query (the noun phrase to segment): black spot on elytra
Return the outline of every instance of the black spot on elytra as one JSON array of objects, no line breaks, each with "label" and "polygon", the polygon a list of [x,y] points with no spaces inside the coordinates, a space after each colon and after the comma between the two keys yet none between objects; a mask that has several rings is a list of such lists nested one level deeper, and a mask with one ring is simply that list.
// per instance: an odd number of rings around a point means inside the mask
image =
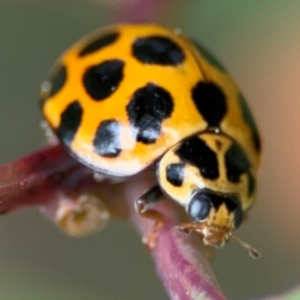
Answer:
[{"label": "black spot on elytra", "polygon": [[57,68],[51,75],[50,78],[51,88],[49,96],[51,97],[58,93],[62,88],[66,82],[67,80],[67,70],[65,66],[63,65],[62,65],[58,67]]},{"label": "black spot on elytra", "polygon": [[150,37],[141,38],[137,39],[133,44],[132,48],[133,54],[140,62],[148,64],[156,64],[166,66],[174,66],[183,62],[184,58],[184,53],[182,49],[173,41],[169,38],[161,36],[148,36]]},{"label": "black spot on elytra", "polygon": [[118,39],[119,35],[119,33],[117,32],[112,32],[98,38],[94,40],[83,48],[80,52],[78,56],[83,57],[99,50],[113,43]]},{"label": "black spot on elytra", "polygon": [[69,146],[73,140],[78,129],[80,125],[83,113],[83,110],[79,101],[74,101],[68,105],[61,115],[60,125],[59,126],[56,131],[58,136],[63,143],[64,145]]},{"label": "black spot on elytra", "polygon": [[158,138],[160,134],[161,130],[161,122],[165,119],[171,116],[174,105],[172,98],[169,92],[161,87],[157,86],[153,84],[149,83],[148,85],[137,90],[135,92],[132,98],[126,108],[130,123],[137,131],[137,135],[136,139],[141,142],[145,144],[150,144],[155,142]]},{"label": "black spot on elytra", "polygon": [[207,82],[199,81],[192,91],[192,98],[195,104],[197,109],[202,116],[208,124],[209,127],[218,127],[222,119],[225,115],[227,110],[226,98],[222,90],[215,84],[211,82]]},{"label": "black spot on elytra", "polygon": [[213,180],[218,178],[219,176],[218,163],[216,153],[209,148],[204,141],[196,137],[191,137],[183,142],[180,146],[175,152],[183,162],[183,163],[187,163],[198,168],[201,174],[204,178]]},{"label": "black spot on elytra", "polygon": [[169,164],[166,169],[166,180],[174,186],[178,187],[182,186],[184,179],[184,165],[180,163],[171,163],[173,164]]},{"label": "black spot on elytra", "polygon": [[95,135],[93,142],[95,152],[104,157],[108,157],[112,158],[116,157],[120,154],[121,150],[121,146],[119,138],[120,132],[120,126],[121,126],[119,122],[115,120],[105,120],[100,124]]},{"label": "black spot on elytra", "polygon": [[93,66],[87,69],[84,74],[83,79],[83,83],[86,91],[92,99],[96,101],[100,101],[105,99],[111,95],[117,88],[121,82],[123,78],[124,63],[122,60],[114,59],[112,60],[108,60],[101,63]]},{"label": "black spot on elytra", "polygon": [[253,117],[249,108],[242,94],[240,92],[239,96],[239,100],[242,111],[242,114],[244,119],[252,130],[252,134],[253,140],[254,145],[258,153],[259,152],[261,151],[261,142],[258,130]]},{"label": "black spot on elytra", "polygon": [[233,143],[229,149],[227,151],[225,155],[225,161],[227,176],[228,180],[232,182],[238,182],[242,173],[248,172],[251,166],[249,161],[246,155],[239,145],[235,144],[237,143]]}]

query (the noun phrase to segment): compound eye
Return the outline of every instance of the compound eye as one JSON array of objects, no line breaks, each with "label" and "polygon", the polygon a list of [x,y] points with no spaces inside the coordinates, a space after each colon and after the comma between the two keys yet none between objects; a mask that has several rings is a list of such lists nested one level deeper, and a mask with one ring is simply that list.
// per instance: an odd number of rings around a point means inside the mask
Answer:
[{"label": "compound eye", "polygon": [[209,214],[212,205],[208,197],[203,193],[197,193],[192,199],[188,207],[188,213],[190,217],[193,221],[200,221],[206,219]]},{"label": "compound eye", "polygon": [[243,220],[243,212],[240,206],[238,206],[235,211],[234,214],[234,224],[235,228],[238,228],[241,224]]}]

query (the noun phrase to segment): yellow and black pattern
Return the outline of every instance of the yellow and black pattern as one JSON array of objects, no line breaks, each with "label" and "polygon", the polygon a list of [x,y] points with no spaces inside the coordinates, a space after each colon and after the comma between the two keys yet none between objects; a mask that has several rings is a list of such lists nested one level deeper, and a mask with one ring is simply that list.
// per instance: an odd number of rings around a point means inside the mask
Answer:
[{"label": "yellow and black pattern", "polygon": [[[157,175],[158,185],[144,194],[144,203],[155,202],[164,193],[185,207],[192,222],[179,225],[183,231],[195,231],[202,234],[204,243],[208,245],[221,246],[235,235],[233,231],[244,221],[244,216],[255,202],[257,173],[260,163],[261,142],[254,120],[245,100],[235,83],[222,65],[202,47],[184,37],[179,31],[173,31],[154,24],[121,24],[105,28],[83,39],[70,48],[57,62],[48,80],[41,85],[41,107],[46,120],[67,150],[81,162],[96,171],[122,177],[135,174],[157,161]],[[243,244],[254,256],[258,256],[258,252],[246,243]]]},{"label": "yellow and black pattern", "polygon": [[258,167],[260,147],[259,136],[250,112],[237,87],[226,71],[202,48],[199,52],[193,44],[180,34],[157,25],[147,24],[132,25],[122,24],[108,27],[92,34],[75,44],[59,59],[50,75],[50,79],[43,83],[41,95],[43,113],[48,123],[71,154],[93,169],[115,175],[125,176],[137,173],[157,159],[166,151],[182,140],[194,134],[212,129],[217,129],[234,138],[243,149],[252,164]]},{"label": "yellow and black pattern", "polygon": [[158,163],[157,175],[161,187],[169,196],[177,201],[184,206],[188,206],[193,195],[197,192],[204,189],[212,191],[218,194],[233,196],[240,202],[243,210],[248,210],[254,203],[256,188],[256,183],[257,171],[252,165],[243,149],[232,139],[220,134],[212,133],[208,132],[188,138],[167,152]]}]

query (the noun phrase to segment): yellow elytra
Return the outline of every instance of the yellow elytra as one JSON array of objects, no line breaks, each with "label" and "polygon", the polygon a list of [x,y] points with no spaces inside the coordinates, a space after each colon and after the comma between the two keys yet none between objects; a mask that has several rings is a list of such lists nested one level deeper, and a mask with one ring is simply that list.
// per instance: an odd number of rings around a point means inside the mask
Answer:
[{"label": "yellow elytra", "polygon": [[68,151],[81,162],[97,172],[115,176],[129,176],[138,173],[154,162],[158,162],[157,175],[159,188],[164,193],[185,207],[193,222],[182,229],[202,232],[206,244],[218,246],[229,240],[243,219],[243,215],[251,208],[255,199],[257,173],[260,163],[260,137],[251,113],[238,87],[223,67],[203,48],[182,35],[179,30],[172,30],[153,24],[116,24],[97,31],[79,41],[58,59],[47,81],[43,83],[41,91],[42,111],[47,122]]}]

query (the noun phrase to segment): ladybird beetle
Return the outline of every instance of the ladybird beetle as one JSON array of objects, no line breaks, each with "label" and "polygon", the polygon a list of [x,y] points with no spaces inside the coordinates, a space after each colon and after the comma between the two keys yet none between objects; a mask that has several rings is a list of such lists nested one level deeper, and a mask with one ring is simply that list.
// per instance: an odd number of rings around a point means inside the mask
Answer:
[{"label": "ladybird beetle", "polygon": [[185,207],[191,222],[181,224],[177,227],[186,232],[194,231],[202,234],[205,245],[220,247],[233,238],[247,248],[252,256],[259,256],[258,252],[234,234],[235,229],[239,227],[255,201],[257,172],[260,164],[260,137],[252,115],[237,85],[221,64],[203,48],[182,35],[179,30],[170,30],[155,24],[120,24],[104,28],[79,41],[58,59],[49,77],[41,86],[41,102],[42,112],[49,126],[70,154],[96,172],[108,175],[124,177],[136,174],[151,164],[157,164],[157,186],[149,190],[136,201],[137,211],[146,217],[150,207],[162,197],[163,193]]}]

